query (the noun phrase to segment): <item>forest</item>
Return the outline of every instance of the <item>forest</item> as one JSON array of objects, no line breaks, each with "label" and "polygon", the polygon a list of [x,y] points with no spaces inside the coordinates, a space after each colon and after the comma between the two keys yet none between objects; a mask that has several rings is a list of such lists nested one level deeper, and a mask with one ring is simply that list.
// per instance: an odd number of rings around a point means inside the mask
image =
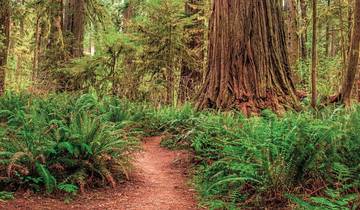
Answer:
[{"label": "forest", "polygon": [[133,209],[137,210],[196,209],[360,209],[360,0],[0,0],[0,209]]}]

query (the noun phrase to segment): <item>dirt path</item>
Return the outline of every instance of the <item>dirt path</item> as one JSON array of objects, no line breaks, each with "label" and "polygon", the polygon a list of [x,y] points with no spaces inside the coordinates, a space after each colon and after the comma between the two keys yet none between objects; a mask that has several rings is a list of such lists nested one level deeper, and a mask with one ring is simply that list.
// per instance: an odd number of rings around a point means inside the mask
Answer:
[{"label": "dirt path", "polygon": [[120,185],[115,189],[105,189],[88,193],[79,197],[77,200],[69,204],[63,202],[55,199],[45,198],[31,196],[27,198],[19,198],[6,203],[0,203],[0,209],[68,209],[105,209],[136,210],[178,210],[197,209],[194,197],[194,190],[189,188],[186,183],[187,179],[185,175],[186,171],[185,166],[188,165],[188,154],[180,151],[169,151],[160,147],[161,137],[147,138],[143,144],[144,151],[136,155],[135,169],[132,175],[132,180],[126,184]]}]

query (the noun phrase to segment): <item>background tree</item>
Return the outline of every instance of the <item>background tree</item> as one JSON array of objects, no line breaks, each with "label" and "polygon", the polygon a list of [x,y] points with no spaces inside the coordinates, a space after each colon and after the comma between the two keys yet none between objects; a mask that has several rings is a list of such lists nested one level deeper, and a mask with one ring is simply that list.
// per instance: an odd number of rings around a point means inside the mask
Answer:
[{"label": "background tree", "polygon": [[4,94],[5,84],[6,67],[8,56],[8,50],[10,39],[10,19],[11,15],[10,10],[10,1],[8,0],[2,0],[0,3],[0,95]]},{"label": "background tree", "polygon": [[312,18],[313,20],[313,26],[312,45],[312,58],[311,77],[311,86],[312,91],[311,104],[314,109],[316,108],[317,100],[317,75],[317,56],[318,58],[317,51],[317,18],[318,20],[317,13],[317,0],[312,0],[313,14]]},{"label": "background tree", "polygon": [[78,58],[83,56],[84,49],[83,45],[85,30],[85,0],[67,0],[64,10],[64,30],[67,37],[67,45],[69,50],[70,57],[74,58]]},{"label": "background tree", "polygon": [[360,41],[360,0],[356,0],[355,2],[354,19],[354,25],[352,34],[351,45],[349,53],[349,57],[347,70],[341,87],[341,91],[337,99],[338,100],[342,103],[343,103],[347,106],[349,106],[351,102],[351,93],[353,89],[355,81],[355,78],[358,73],[358,69]]},{"label": "background tree", "polygon": [[202,81],[202,76],[203,66],[201,61],[205,60],[204,59],[204,29],[205,20],[201,17],[205,14],[204,1],[202,0],[188,0],[185,4],[185,15],[191,18],[191,23],[185,27],[185,33],[189,33],[190,38],[187,44],[189,50],[193,51],[196,57],[195,59],[201,62],[196,63],[200,65],[192,65],[184,60],[181,69],[180,77],[179,98],[182,103],[192,99],[195,95],[194,93],[197,88]]},{"label": "background tree", "polygon": [[301,22],[300,36],[301,54],[302,59],[304,59],[304,61],[307,57],[307,45],[306,47],[307,39],[307,26],[308,22],[307,13],[307,4],[306,0],[300,0]]}]

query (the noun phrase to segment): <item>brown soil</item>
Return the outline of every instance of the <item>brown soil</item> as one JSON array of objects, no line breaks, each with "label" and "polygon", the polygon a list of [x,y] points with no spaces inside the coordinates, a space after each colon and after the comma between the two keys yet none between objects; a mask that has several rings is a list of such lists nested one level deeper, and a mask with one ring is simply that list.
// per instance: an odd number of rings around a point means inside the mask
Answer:
[{"label": "brown soil", "polygon": [[189,164],[189,154],[181,151],[170,151],[160,147],[161,137],[146,138],[143,144],[144,150],[135,156],[136,161],[134,170],[130,181],[118,186],[114,189],[111,188],[88,192],[80,196],[68,205],[61,200],[32,195],[27,196],[23,194],[14,200],[4,203],[0,203],[0,209],[57,209],[93,209],[150,210],[178,210],[197,209],[194,190],[188,187],[186,183],[186,168]]}]

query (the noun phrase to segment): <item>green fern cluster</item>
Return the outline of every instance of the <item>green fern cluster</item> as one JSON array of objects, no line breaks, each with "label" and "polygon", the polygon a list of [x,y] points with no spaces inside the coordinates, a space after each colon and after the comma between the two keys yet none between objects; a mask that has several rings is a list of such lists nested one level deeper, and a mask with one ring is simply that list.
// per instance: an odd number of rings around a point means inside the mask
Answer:
[{"label": "green fern cluster", "polygon": [[194,111],[193,107],[189,104],[186,104],[180,108],[168,107],[162,107],[158,109],[148,109],[148,114],[145,119],[147,119],[146,124],[149,130],[152,131],[152,135],[163,135],[164,137],[162,143],[162,145],[167,147],[171,149],[180,148],[189,148],[190,146],[189,142],[193,132],[192,128],[195,126],[198,117],[200,113]]},{"label": "green fern cluster", "polygon": [[136,115],[132,113],[139,111],[130,105],[111,98],[99,98],[96,94],[92,93],[79,96],[75,95],[52,95],[44,98],[16,95],[9,93],[0,99],[0,103],[2,122],[0,129],[0,185],[3,189],[14,190],[18,188],[30,188],[34,190],[40,190],[45,189],[49,193],[59,190],[69,193],[73,193],[78,190],[83,191],[87,187],[99,186],[109,184],[114,187],[119,179],[126,178],[131,167],[131,159],[130,154],[139,149],[136,136],[140,134],[135,128],[135,120],[141,118],[141,112]]},{"label": "green fern cluster", "polygon": [[[303,207],[298,201],[302,201],[315,208],[328,208],[336,206],[359,208],[360,166],[360,139],[358,135],[360,131],[360,107],[355,107],[351,112],[340,109],[329,108],[318,113],[307,112],[299,113],[288,113],[284,116],[278,117],[270,111],[265,110],[258,117],[246,118],[238,113],[210,113],[206,112],[196,113],[188,106],[180,110],[172,108],[155,110],[150,119],[155,124],[158,131],[171,133],[172,137],[168,139],[167,145],[175,145],[184,140],[190,145],[196,156],[197,170],[195,179],[199,190],[202,196],[215,209],[230,208],[260,208],[265,206],[276,208],[290,207],[295,205]],[[330,197],[329,192],[334,192]]]}]

